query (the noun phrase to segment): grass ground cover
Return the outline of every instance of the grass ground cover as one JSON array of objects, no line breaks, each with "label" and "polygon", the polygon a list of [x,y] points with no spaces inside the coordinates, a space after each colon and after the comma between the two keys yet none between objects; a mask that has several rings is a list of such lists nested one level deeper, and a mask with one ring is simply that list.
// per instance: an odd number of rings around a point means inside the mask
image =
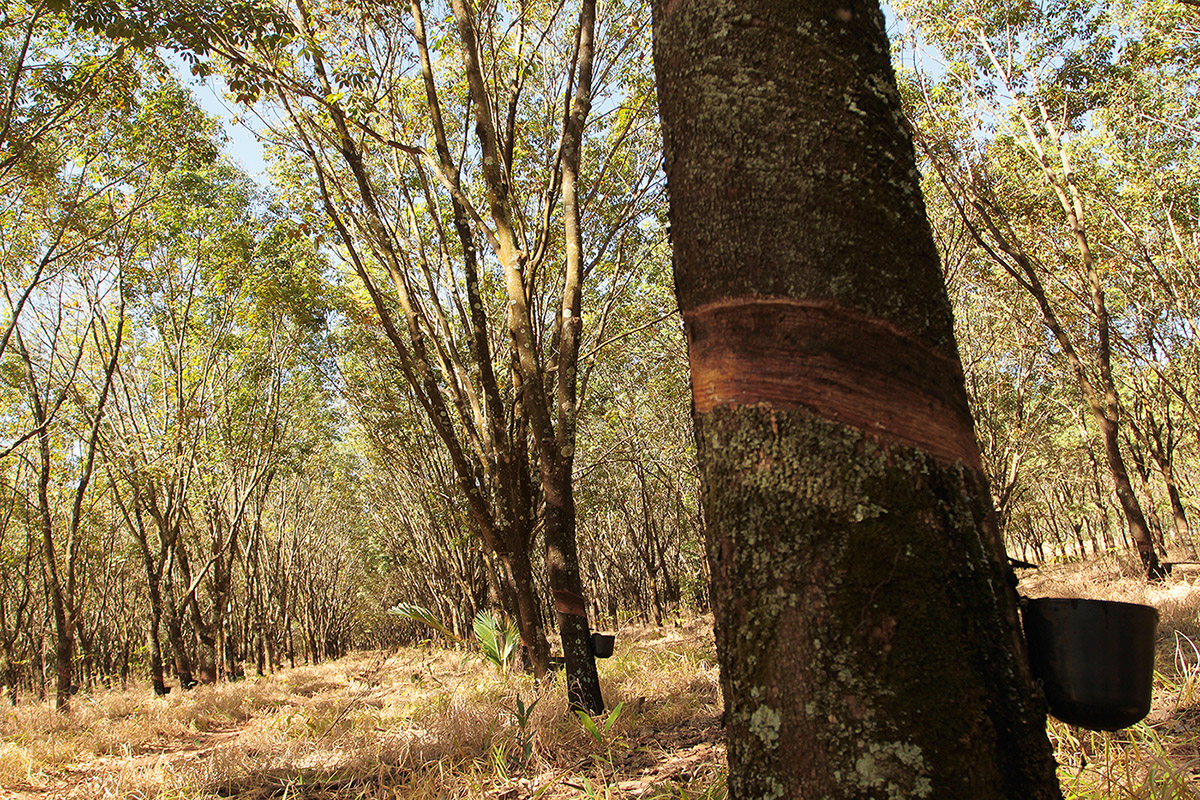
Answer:
[{"label": "grass ground cover", "polygon": [[605,696],[616,717],[598,717],[597,737],[566,709],[562,685],[537,685],[529,675],[501,671],[472,652],[417,647],[388,653],[368,652],[320,665],[155,698],[148,686],[77,697],[73,711],[64,717],[35,702],[0,711],[0,797],[20,799],[81,797],[160,798],[499,798],[711,798],[723,795],[724,751],[719,720],[721,711],[710,621],[701,618],[662,628],[628,626],[620,632],[615,657],[600,662]]},{"label": "grass ground cover", "polygon": [[[566,712],[562,685],[537,685],[528,675],[501,671],[472,652],[426,647],[358,654],[333,662],[156,698],[147,686],[81,695],[65,717],[36,702],[0,708],[0,799],[15,800],[70,798],[364,798],[492,798],[499,800],[586,798],[657,800],[713,800],[724,797],[724,753],[720,698],[710,619],[698,618],[658,627],[627,625],[619,632],[615,657],[600,662],[601,682],[612,713],[588,725]],[[1147,585],[1119,559],[1103,558],[1082,564],[1051,566],[1025,574],[1019,590],[1030,597],[1079,596],[1149,603],[1161,612],[1154,707],[1146,721],[1117,733],[1093,733],[1050,720],[1066,798],[1200,799],[1200,573],[1179,572],[1162,585]]]}]

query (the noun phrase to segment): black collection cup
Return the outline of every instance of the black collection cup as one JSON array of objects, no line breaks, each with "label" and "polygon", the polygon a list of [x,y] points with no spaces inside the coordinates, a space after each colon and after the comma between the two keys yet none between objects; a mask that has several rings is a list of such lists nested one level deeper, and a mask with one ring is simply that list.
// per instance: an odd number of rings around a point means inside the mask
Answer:
[{"label": "black collection cup", "polygon": [[1139,604],[1074,598],[1043,598],[1027,601],[1023,607],[1023,621],[1032,672],[1043,688],[1051,714],[1066,723],[1095,730],[1115,730],[1132,725],[1144,718],[1151,706],[1156,632],[1158,613],[1154,607]]}]

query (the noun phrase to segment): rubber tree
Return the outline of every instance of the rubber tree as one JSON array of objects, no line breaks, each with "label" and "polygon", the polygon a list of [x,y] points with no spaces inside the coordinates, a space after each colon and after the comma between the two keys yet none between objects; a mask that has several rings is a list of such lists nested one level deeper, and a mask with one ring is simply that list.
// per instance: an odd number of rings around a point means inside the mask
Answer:
[{"label": "rubber tree", "polygon": [[952,332],[952,317],[920,191],[912,146],[901,112],[882,15],[875,2],[654,0],[654,54],[664,137],[676,286],[687,335],[721,678],[726,701],[730,798],[854,797],[1059,798],[1043,703],[1035,694],[1020,638],[1014,582],[994,521]]}]

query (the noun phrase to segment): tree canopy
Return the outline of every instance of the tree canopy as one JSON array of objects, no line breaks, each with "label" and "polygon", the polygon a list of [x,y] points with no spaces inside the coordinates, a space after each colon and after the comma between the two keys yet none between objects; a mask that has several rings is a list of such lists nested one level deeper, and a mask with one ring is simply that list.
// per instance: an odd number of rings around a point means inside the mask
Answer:
[{"label": "tree canopy", "polygon": [[[670,235],[714,263],[793,250],[793,240],[723,237],[711,213],[670,231],[648,4],[634,2],[246,0],[9,2],[0,15],[0,678],[11,696],[51,693],[64,708],[75,688],[129,674],[148,675],[158,691],[424,638],[469,639],[481,611],[515,624],[526,668],[541,676],[563,657],[573,704],[597,712],[603,705],[588,643],[591,631],[635,617],[662,622],[675,608],[708,609],[710,558],[690,408],[688,350],[672,285]],[[1196,560],[1193,525],[1200,486],[1200,91],[1200,11],[1188,1],[1014,3],[907,0],[893,4],[901,35],[892,46],[902,105],[950,306],[928,309],[905,300],[917,273],[898,268],[871,283],[832,273],[819,299],[853,297],[917,337],[954,330],[974,429],[1001,539],[1011,555],[1041,563],[1112,552],[1126,570],[1161,580],[1176,562]],[[267,176],[255,184],[223,148],[230,120],[205,114],[175,69],[218,84],[267,148]],[[823,222],[797,235],[834,257],[894,249],[897,242],[858,225],[830,234],[865,206],[831,190],[804,207]],[[739,203],[738,180],[755,165],[733,160],[706,175],[717,207]],[[717,300],[707,275],[683,287],[687,309]],[[816,102],[825,113],[872,114],[852,96]],[[781,273],[770,273],[754,296],[790,296]],[[855,524],[887,512],[859,501]],[[796,209],[790,199],[760,210],[784,218]]]}]

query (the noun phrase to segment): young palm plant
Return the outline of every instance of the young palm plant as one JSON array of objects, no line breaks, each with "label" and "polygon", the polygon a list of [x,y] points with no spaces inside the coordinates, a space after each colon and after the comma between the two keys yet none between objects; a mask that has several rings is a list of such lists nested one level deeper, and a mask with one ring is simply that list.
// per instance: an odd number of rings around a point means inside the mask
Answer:
[{"label": "young palm plant", "polygon": [[[482,655],[487,660],[503,670],[510,665],[515,655],[520,638],[517,626],[513,620],[500,621],[491,611],[482,610],[476,616],[473,622],[473,630]],[[403,619],[419,623],[426,626],[459,643],[468,644],[467,640],[457,634],[428,609],[414,604],[406,603],[398,603],[390,609],[391,613]]]}]

